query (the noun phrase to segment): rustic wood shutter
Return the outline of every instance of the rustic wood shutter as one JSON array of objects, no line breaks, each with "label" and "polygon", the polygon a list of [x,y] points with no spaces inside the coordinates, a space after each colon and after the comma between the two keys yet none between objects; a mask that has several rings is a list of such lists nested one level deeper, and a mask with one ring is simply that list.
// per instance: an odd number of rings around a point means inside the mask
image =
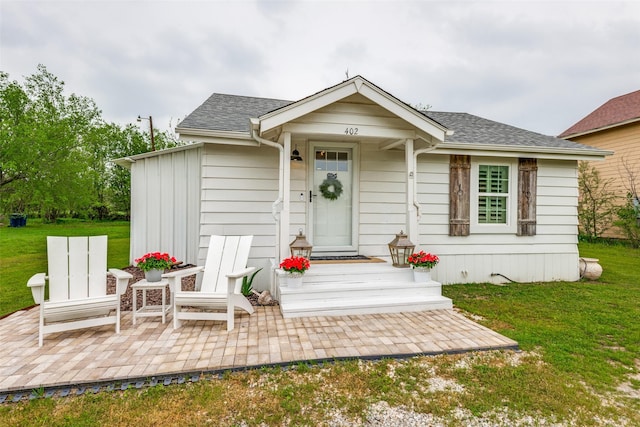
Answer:
[{"label": "rustic wood shutter", "polygon": [[518,212],[517,235],[522,236],[531,236],[536,235],[536,208],[537,186],[537,163],[536,159],[526,158],[519,159],[518,182]]},{"label": "rustic wood shutter", "polygon": [[466,155],[450,155],[450,175],[449,198],[450,213],[449,218],[449,236],[466,236],[470,234],[470,183],[471,167],[470,156]]}]

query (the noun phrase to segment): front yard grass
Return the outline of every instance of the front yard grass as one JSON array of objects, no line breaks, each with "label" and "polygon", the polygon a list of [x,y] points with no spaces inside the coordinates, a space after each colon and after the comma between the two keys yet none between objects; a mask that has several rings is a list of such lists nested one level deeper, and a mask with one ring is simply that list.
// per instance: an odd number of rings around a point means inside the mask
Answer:
[{"label": "front yard grass", "polygon": [[620,246],[580,243],[580,256],[598,258],[605,271],[598,282],[511,284],[503,286],[480,284],[445,286],[443,293],[453,299],[455,306],[476,321],[518,341],[522,352],[485,352],[412,358],[405,360],[345,361],[322,365],[300,364],[288,369],[273,368],[231,373],[197,382],[63,398],[44,398],[0,406],[0,418],[5,425],[201,425],[293,426],[312,425],[363,425],[368,419],[374,426],[376,420],[395,419],[387,425],[397,425],[402,415],[407,425],[576,426],[640,426],[640,273],[640,251]]},{"label": "front yard grass", "polygon": [[0,317],[26,307],[33,305],[33,299],[30,291],[26,284],[29,278],[34,274],[47,271],[46,252],[46,236],[50,235],[63,236],[85,236],[108,235],[108,268],[121,268],[129,265],[129,222],[124,221],[112,222],[95,222],[67,219],[54,224],[43,224],[39,219],[28,219],[27,226],[18,228],[4,227],[0,228]]}]

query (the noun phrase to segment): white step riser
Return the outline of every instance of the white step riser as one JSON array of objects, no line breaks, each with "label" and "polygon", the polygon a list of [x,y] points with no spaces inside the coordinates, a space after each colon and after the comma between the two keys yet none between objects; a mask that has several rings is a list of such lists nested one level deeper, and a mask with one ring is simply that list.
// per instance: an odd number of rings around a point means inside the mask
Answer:
[{"label": "white step riser", "polygon": [[279,287],[279,297],[281,309],[284,317],[334,316],[347,315],[421,311],[453,308],[451,300],[441,295],[441,286],[439,282],[415,283],[412,269],[400,269],[392,267],[389,263],[369,263],[367,264],[335,264],[315,265],[304,275],[303,284],[300,288]]},{"label": "white step riser", "polygon": [[413,281],[413,273],[410,271],[402,271],[399,273],[390,272],[368,273],[364,272],[337,274],[315,274],[307,273],[304,277],[305,282],[314,283],[322,283],[339,281],[343,282],[358,281],[370,282],[383,281],[391,281],[402,282]]},{"label": "white step riser", "polygon": [[345,282],[309,283],[305,280],[301,286],[297,287],[291,287],[284,285],[280,287],[282,294],[298,294],[335,293],[357,291],[369,292],[379,290],[403,292],[419,292],[425,289],[436,288],[441,291],[441,283],[433,281],[421,283],[415,282],[384,282],[380,281],[376,282]]},{"label": "white step riser", "polygon": [[381,282],[345,282],[309,283],[305,280],[302,285],[298,287],[291,287],[287,284],[282,285],[281,288],[285,293],[311,293],[334,292],[338,292],[346,290],[361,290],[365,291],[379,289],[416,290],[431,287],[441,287],[440,283],[435,281],[425,282]]},{"label": "white step riser", "polygon": [[386,305],[382,307],[378,306],[371,306],[351,307],[345,308],[317,307],[312,310],[297,310],[294,308],[288,310],[283,307],[282,312],[284,318],[290,318],[316,316],[337,316],[363,314],[393,313],[404,312],[411,312],[435,310],[452,308],[451,300],[447,299],[440,301],[410,304]]},{"label": "white step riser", "polygon": [[353,289],[347,289],[336,292],[304,292],[304,287],[300,288],[301,292],[283,292],[284,289],[281,289],[281,304],[286,304],[291,302],[319,300],[321,301],[328,300],[347,300],[352,299],[356,300],[362,298],[379,298],[382,300],[395,297],[399,295],[410,295],[417,299],[421,297],[441,296],[441,286],[431,286],[418,289],[373,289],[369,290]]}]

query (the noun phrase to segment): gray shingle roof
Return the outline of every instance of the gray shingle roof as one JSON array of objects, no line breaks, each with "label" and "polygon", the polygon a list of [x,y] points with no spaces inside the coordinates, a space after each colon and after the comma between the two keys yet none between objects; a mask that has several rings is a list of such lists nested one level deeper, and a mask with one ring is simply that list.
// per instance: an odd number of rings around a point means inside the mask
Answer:
[{"label": "gray shingle roof", "polygon": [[[580,150],[595,150],[592,147],[522,129],[466,113],[422,111],[425,116],[454,131],[454,135],[446,137],[445,142],[452,142],[466,144],[479,144],[513,146],[537,148],[554,148]],[[178,132],[188,134],[188,129],[237,132],[250,132],[250,118],[258,117],[293,103],[293,101],[220,94],[214,93],[201,105],[181,122],[177,128]]]},{"label": "gray shingle roof", "polygon": [[453,130],[454,134],[445,138],[445,142],[451,142],[467,144],[480,144],[543,148],[562,148],[578,150],[595,150],[588,146],[526,130],[466,113],[423,111],[424,115],[438,122],[449,129]]},{"label": "gray shingle roof", "polygon": [[290,104],[293,101],[220,94],[214,93],[207,100],[188,116],[178,125],[178,129],[194,129],[218,131],[227,131],[250,132],[250,127],[249,118],[257,117]]}]

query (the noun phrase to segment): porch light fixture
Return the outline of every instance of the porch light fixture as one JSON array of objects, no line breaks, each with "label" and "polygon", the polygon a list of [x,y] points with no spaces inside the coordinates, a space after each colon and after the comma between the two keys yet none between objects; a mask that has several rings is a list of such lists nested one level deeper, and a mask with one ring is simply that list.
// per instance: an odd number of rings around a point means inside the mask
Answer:
[{"label": "porch light fixture", "polygon": [[292,257],[293,256],[303,257],[309,259],[311,255],[312,250],[312,246],[306,239],[305,235],[302,233],[302,229],[300,229],[299,234],[290,244],[290,249]]},{"label": "porch light fixture", "polygon": [[303,159],[300,155],[300,154],[297,148],[297,144],[296,144],[294,149],[291,154],[291,161],[301,162]]},{"label": "porch light fixture", "polygon": [[405,235],[402,230],[388,245],[392,260],[393,267],[404,268],[410,267],[408,263],[407,264],[407,259],[413,252],[415,245],[409,240],[407,235]]},{"label": "porch light fixture", "polygon": [[137,122],[141,122],[143,120],[149,120],[150,130],[151,147],[151,151],[156,151],[155,147],[154,134],[152,118],[152,116],[146,117],[142,117],[138,114],[137,121]]}]

